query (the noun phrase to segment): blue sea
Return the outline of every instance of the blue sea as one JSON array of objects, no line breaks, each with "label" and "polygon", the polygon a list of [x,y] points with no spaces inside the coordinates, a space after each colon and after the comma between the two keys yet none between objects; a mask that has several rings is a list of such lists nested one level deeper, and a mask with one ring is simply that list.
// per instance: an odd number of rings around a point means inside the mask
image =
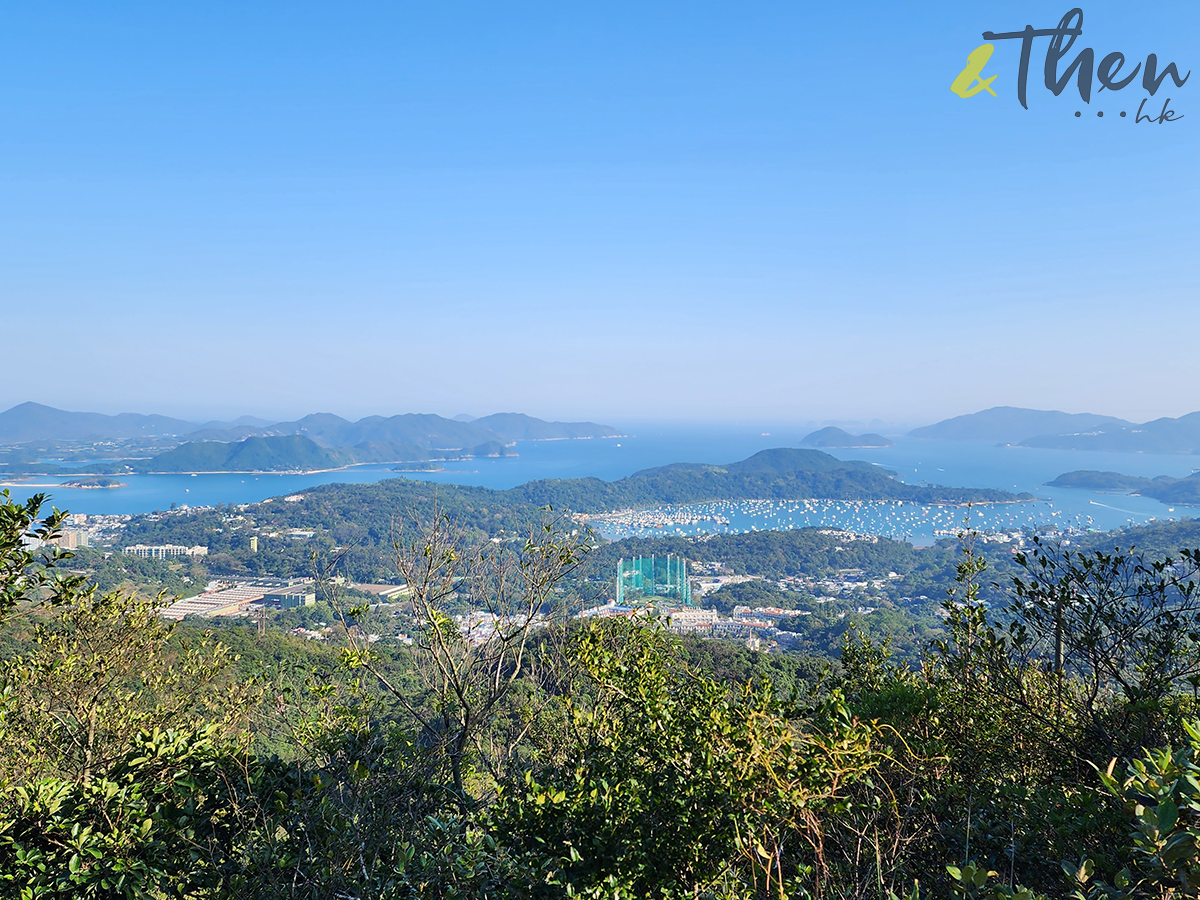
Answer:
[{"label": "blue sea", "polygon": [[[62,488],[59,479],[40,477],[9,488],[19,500],[38,491],[46,492],[57,507],[88,514],[144,513],[171,507],[257,502],[269,497],[299,493],[316,485],[338,482],[367,483],[399,477],[503,489],[536,479],[593,476],[612,481],[642,469],[678,462],[728,463],[767,448],[797,446],[809,429],[792,432],[775,430],[640,427],[623,438],[518,443],[518,457],[446,463],[444,471],[397,473],[389,466],[363,466],[306,475],[123,475],[124,488],[94,490]],[[1196,509],[1167,506],[1149,498],[1045,487],[1046,482],[1065,472],[1078,469],[1107,470],[1142,476],[1185,476],[1200,466],[1200,456],[1129,454],[1026,449],[977,443],[903,440],[887,449],[832,451],[841,458],[865,460],[894,471],[906,482],[1028,491],[1043,499],[1033,503],[975,508],[971,523],[983,528],[1002,529],[1049,523],[1105,530],[1149,521],[1196,515]],[[660,518],[672,524],[647,529],[601,526],[598,530],[615,537],[623,534],[734,531],[819,525],[908,538],[924,544],[961,521],[962,511],[897,504],[792,504],[769,509],[748,504],[723,505],[721,511],[663,509]]]}]

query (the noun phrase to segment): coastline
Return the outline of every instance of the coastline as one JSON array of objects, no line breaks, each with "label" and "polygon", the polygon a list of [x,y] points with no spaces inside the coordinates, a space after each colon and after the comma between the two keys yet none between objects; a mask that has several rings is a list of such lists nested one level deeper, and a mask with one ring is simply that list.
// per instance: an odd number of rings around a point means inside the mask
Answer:
[{"label": "coastline", "polygon": [[[118,482],[107,484],[92,484],[79,482],[39,483],[28,481],[0,481],[0,489],[7,488],[66,488],[74,490],[100,490],[127,487],[128,483]],[[68,475],[64,477],[80,477]],[[47,477],[43,475],[33,477]]]},{"label": "coastline", "polygon": [[[27,473],[32,478],[44,477],[69,478],[117,477],[121,475],[152,476],[233,475],[308,475],[338,472],[364,466],[394,466],[411,465],[416,466],[426,463],[464,462],[479,459],[493,459],[512,458],[518,455],[489,454],[482,456],[472,455],[421,460],[400,460],[351,463],[335,467],[308,469],[234,470],[217,470],[133,471],[107,474],[92,472],[72,471]],[[511,442],[504,446],[514,446],[521,442],[540,443],[555,441],[600,440],[629,438],[628,434],[552,438],[534,438]],[[0,483],[0,487],[68,487],[64,483],[46,484],[33,484],[22,481],[12,480]],[[418,472],[440,470],[415,468],[407,471]],[[73,488],[96,487],[102,486],[68,485]],[[127,486],[122,484],[101,487]]]}]

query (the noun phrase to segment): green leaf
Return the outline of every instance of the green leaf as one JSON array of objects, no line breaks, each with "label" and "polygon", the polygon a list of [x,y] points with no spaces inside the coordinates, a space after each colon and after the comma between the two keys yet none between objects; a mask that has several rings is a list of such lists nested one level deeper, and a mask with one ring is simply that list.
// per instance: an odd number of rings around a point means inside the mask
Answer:
[{"label": "green leaf", "polygon": [[1161,834],[1169,832],[1174,826],[1178,820],[1179,812],[1174,803],[1169,800],[1164,800],[1159,805],[1156,812],[1158,829]]}]

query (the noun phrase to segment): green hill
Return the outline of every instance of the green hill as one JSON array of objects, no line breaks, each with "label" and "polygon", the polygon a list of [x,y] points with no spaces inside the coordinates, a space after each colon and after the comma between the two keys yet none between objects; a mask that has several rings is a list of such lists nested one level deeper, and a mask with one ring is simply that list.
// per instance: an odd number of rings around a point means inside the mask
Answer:
[{"label": "green hill", "polygon": [[745,460],[724,465],[681,463],[644,470],[612,483],[593,478],[540,480],[505,491],[537,505],[552,504],[583,512],[591,512],[668,503],[690,503],[714,500],[761,499],[824,499],[857,500],[890,499],[937,503],[991,502],[1029,499],[1030,495],[1017,496],[1002,490],[910,485],[897,480],[891,472],[862,461],[842,461],[818,450],[781,448],[761,451]]},{"label": "green hill", "polygon": [[1200,505],[1200,471],[1184,478],[1176,478],[1164,475],[1153,478],[1130,476],[1114,472],[1081,470],[1066,473],[1051,481],[1048,486],[1087,489],[1097,491],[1129,492],[1153,498],[1167,504]]},{"label": "green hill", "polygon": [[253,437],[234,443],[210,441],[186,443],[156,456],[139,466],[139,470],[153,473],[284,471],[328,469],[345,464],[340,455],[319,446],[307,438],[296,435],[289,436]]},{"label": "green hill", "polygon": [[470,448],[442,450],[429,450],[403,441],[365,441],[352,447],[324,447],[307,437],[299,435],[253,436],[238,442],[201,441],[186,443],[134,465],[102,466],[108,471],[160,473],[313,471],[358,464],[408,462],[479,457],[515,456],[516,452],[499,441],[488,441]]}]

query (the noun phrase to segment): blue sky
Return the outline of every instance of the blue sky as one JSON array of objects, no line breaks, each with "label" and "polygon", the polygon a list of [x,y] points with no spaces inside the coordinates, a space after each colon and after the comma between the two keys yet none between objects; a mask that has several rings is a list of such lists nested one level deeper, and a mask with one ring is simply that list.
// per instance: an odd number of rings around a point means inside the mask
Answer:
[{"label": "blue sky", "polygon": [[[1157,113],[1167,95],[1182,121],[1135,125],[1141,83],[1082,102],[1072,86],[1056,99],[1040,83],[1046,40],[1034,45],[1027,112],[1016,103],[1017,42],[1000,43],[987,70],[999,95],[959,99],[948,88],[984,32],[1055,26],[1068,5],[1009,1],[962,4],[646,3],[9,4],[0,8],[0,305],[10,377],[0,388],[0,407],[31,398],[67,408],[219,416],[520,410],[557,419],[791,422],[832,419],[918,423],[999,404],[1097,411],[1140,420],[1199,409],[1197,334],[1200,77],[1177,89],[1169,81],[1146,105]],[[1086,3],[1082,46],[1200,69],[1200,3]]]}]

